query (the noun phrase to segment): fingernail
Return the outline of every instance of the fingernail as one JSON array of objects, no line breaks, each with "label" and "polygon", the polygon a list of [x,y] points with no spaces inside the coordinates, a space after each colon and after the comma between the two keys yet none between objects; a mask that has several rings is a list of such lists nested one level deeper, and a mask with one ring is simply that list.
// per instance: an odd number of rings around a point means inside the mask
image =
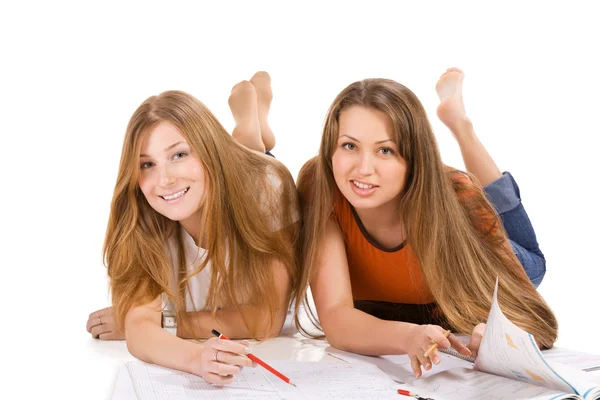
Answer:
[{"label": "fingernail", "polygon": [[435,358],[434,360],[433,358],[433,363],[437,365],[438,363],[439,365],[440,360],[439,358]]},{"label": "fingernail", "polygon": [[245,350],[245,354],[250,354],[252,353],[252,349],[250,347],[246,347]]},{"label": "fingernail", "polygon": [[421,375],[421,372],[420,371],[416,373],[415,374],[415,375],[418,379]]}]

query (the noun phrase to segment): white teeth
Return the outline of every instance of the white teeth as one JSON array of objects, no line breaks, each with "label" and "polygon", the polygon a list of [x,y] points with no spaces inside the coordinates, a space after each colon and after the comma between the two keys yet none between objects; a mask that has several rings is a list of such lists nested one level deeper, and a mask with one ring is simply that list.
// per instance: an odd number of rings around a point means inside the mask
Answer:
[{"label": "white teeth", "polygon": [[176,199],[182,196],[187,192],[189,188],[186,188],[181,191],[176,193],[172,195],[166,196],[160,196],[164,199],[169,201],[172,200]]},{"label": "white teeth", "polygon": [[358,188],[365,189],[370,189],[374,187],[373,185],[368,185],[360,183],[356,181],[352,181],[354,185],[358,187]]}]

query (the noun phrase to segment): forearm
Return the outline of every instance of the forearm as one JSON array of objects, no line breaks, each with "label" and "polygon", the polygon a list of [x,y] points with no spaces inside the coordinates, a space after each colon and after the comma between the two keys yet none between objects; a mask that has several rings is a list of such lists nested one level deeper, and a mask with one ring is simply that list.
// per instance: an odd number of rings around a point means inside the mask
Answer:
[{"label": "forearm", "polygon": [[465,121],[454,133],[459,145],[465,166],[466,170],[475,176],[482,186],[486,186],[502,176],[501,172],[496,165],[492,158],[478,138],[473,129],[471,121]]},{"label": "forearm", "polygon": [[278,310],[273,319],[271,329],[269,329],[269,311],[254,306],[245,305],[240,307],[240,311],[234,308],[225,308],[217,310],[214,316],[211,311],[207,311],[191,312],[187,313],[191,327],[184,324],[178,324],[177,336],[184,338],[208,338],[212,336],[211,329],[215,329],[232,339],[239,339],[252,338],[253,334],[245,324],[241,314],[244,313],[247,319],[253,321],[258,328],[257,335],[258,338],[265,338],[277,336],[280,332],[285,320],[286,313],[286,309],[282,309]]},{"label": "forearm", "polygon": [[139,318],[133,319],[126,324],[126,341],[129,352],[134,356],[140,360],[170,368],[192,373],[194,369],[193,360],[198,360],[204,346],[184,340],[162,329],[157,322],[147,319]]},{"label": "forearm", "polygon": [[332,346],[342,350],[373,356],[389,354],[407,354],[406,342],[413,328],[418,325],[397,321],[388,321],[377,318],[355,308],[346,306],[342,306],[332,309],[320,317],[321,324],[328,340]]}]

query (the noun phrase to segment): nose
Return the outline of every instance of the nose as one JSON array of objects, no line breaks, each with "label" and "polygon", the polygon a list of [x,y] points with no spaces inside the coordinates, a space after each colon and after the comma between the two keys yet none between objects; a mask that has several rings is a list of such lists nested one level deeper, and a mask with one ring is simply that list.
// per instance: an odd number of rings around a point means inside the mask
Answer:
[{"label": "nose", "polygon": [[366,176],[370,175],[374,173],[374,161],[371,155],[367,152],[363,152],[361,155],[360,159],[359,172],[360,174]]},{"label": "nose", "polygon": [[160,186],[164,186],[166,187],[172,185],[175,181],[176,180],[168,166],[163,166],[160,170],[160,177],[159,182]]}]

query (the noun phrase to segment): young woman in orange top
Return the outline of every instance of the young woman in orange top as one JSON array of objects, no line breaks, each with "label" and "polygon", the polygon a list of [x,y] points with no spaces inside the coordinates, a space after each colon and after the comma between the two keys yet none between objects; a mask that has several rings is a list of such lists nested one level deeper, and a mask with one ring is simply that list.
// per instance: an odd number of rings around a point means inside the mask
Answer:
[{"label": "young woman in orange top", "polygon": [[[437,111],[439,117],[452,132],[460,145],[467,171],[463,172],[447,167],[442,163],[434,136],[421,103],[409,89],[392,80],[370,79],[351,84],[336,97],[327,115],[319,155],[303,166],[298,181],[303,213],[301,261],[304,267],[303,277],[296,304],[298,308],[309,283],[319,320],[310,312],[314,323],[321,328],[332,346],[348,351],[371,355],[409,354],[416,377],[440,361],[437,350],[427,358],[424,354],[433,342],[444,348],[452,346],[465,355],[476,353],[487,316],[495,281],[499,277],[499,303],[507,317],[520,327],[533,334],[541,347],[552,347],[557,335],[557,323],[553,314],[531,282],[539,284],[545,271],[545,264],[530,223],[518,197],[518,188],[508,173],[502,174],[476,136],[462,101],[462,71],[450,68],[439,80],[436,89],[441,101]],[[443,333],[446,328],[462,334],[476,333],[467,348],[452,334],[447,340]],[[482,185],[496,206],[497,212],[482,189]]]}]

